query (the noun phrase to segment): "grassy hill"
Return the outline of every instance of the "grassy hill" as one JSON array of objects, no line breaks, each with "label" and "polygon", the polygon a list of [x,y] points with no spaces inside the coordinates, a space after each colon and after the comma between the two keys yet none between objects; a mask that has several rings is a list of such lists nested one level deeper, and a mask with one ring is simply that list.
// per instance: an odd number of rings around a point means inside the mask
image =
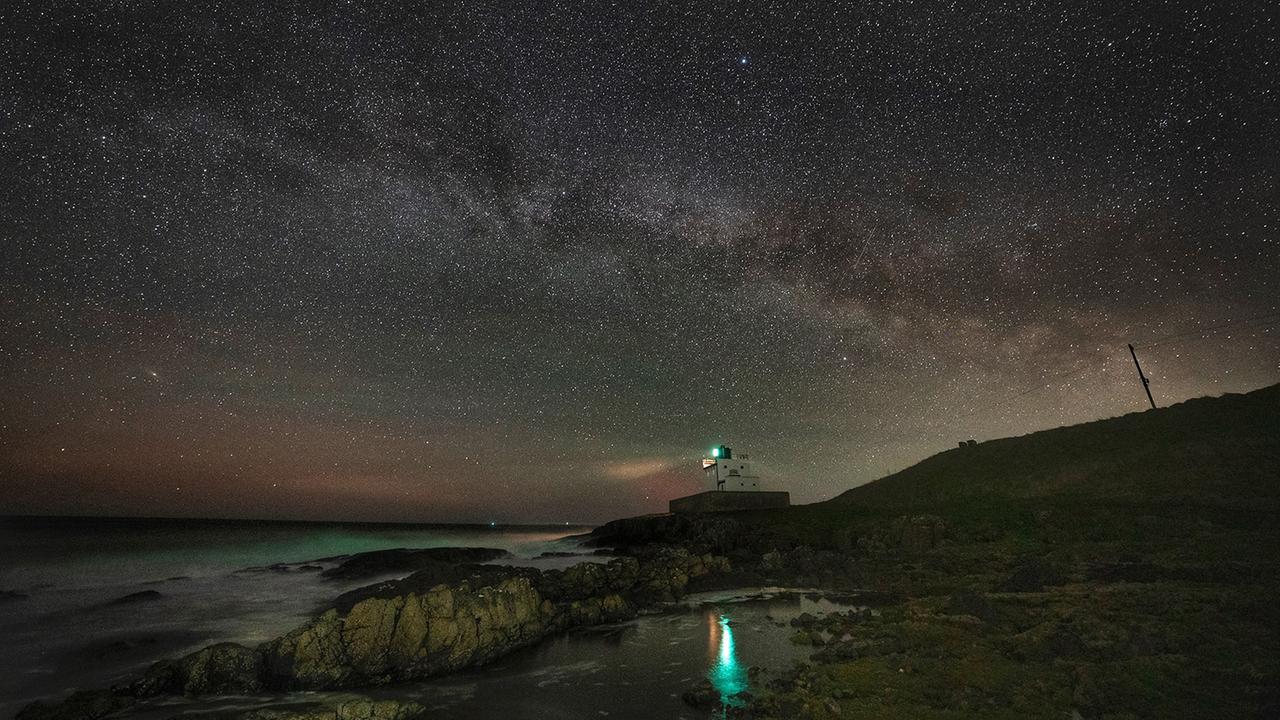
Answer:
[{"label": "grassy hill", "polygon": [[[1031,550],[1047,540],[1139,540],[1162,531],[1186,536],[1189,524],[1204,528],[1237,528],[1254,533],[1273,527],[1280,504],[1280,384],[1247,393],[1195,399],[1164,408],[946,450],[904,470],[847,491],[831,500],[777,511],[736,514],[740,519],[776,527],[820,546],[842,543],[841,536],[859,535],[895,516],[928,513],[944,518],[957,539],[1004,538]],[[1276,533],[1265,533],[1262,540],[1275,546]]]},{"label": "grassy hill", "polygon": [[977,498],[1024,498],[1070,495],[1100,499],[1157,500],[1178,499],[1229,504],[1274,501],[1280,493],[1280,384],[1245,394],[1195,399],[1164,408],[983,443],[940,453],[902,471],[848,491],[829,502],[834,504],[892,508],[912,508]]}]

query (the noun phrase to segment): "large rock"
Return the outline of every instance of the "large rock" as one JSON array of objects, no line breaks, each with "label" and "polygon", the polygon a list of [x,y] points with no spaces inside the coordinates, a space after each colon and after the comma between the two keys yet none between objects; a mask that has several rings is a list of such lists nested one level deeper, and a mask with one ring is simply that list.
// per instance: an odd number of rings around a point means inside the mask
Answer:
[{"label": "large rock", "polygon": [[226,694],[242,694],[262,691],[263,660],[261,655],[252,649],[232,643],[222,643],[202,649],[183,658],[179,663],[179,676],[182,680],[180,692],[187,695]]},{"label": "large rock", "polygon": [[388,598],[369,598],[354,605],[344,616],[331,609],[309,624],[263,646],[268,683],[272,687],[295,689],[338,688],[380,684],[428,677],[483,663],[544,636],[549,619],[543,615],[543,599],[526,577],[512,577],[493,586],[472,589],[466,583],[456,587],[440,585],[421,595],[416,593]]},{"label": "large rock", "polygon": [[177,660],[163,660],[152,665],[141,679],[129,686],[130,693],[137,697],[149,697],[162,694],[201,695],[212,694],[248,694],[263,690],[263,657],[258,651],[233,643],[220,643],[197,651]]},{"label": "large rock", "polygon": [[681,549],[662,549],[642,559],[621,557],[605,565],[590,563],[540,573],[527,569],[489,567],[480,586],[465,581],[456,585],[441,584],[422,591],[419,576],[377,586],[376,594],[357,601],[348,608],[332,608],[307,625],[263,646],[266,686],[285,689],[331,689],[384,684],[434,676],[482,664],[561,629],[629,619],[644,605],[678,599],[684,594],[690,578],[728,569],[728,562],[722,557],[693,554]]}]

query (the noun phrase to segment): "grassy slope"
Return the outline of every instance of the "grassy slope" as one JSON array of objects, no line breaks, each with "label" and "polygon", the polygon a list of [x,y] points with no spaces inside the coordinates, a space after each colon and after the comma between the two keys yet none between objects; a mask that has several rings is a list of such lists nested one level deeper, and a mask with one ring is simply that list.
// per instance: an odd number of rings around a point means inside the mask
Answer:
[{"label": "grassy slope", "polygon": [[1251,530],[1273,525],[1280,506],[1280,384],[1246,394],[1196,399],[1165,408],[948,450],[892,475],[848,491],[828,501],[778,511],[740,514],[746,519],[789,528],[821,545],[832,532],[861,529],[902,514],[929,513],[944,516],[956,531],[1029,537],[1034,514],[1051,509],[1076,513],[1102,524],[1102,528],[1076,527],[1080,534],[1124,535],[1124,525],[1142,517],[1173,516]]},{"label": "grassy slope", "polygon": [[1280,384],[1246,394],[1196,399],[1166,408],[982,443],[974,447],[951,449],[888,477],[843,493],[832,504],[904,508],[974,498],[1076,495],[1099,499],[1124,499],[1183,498],[1200,502],[1235,502],[1264,498],[1274,502],[1280,489],[1275,472],[1280,463]]},{"label": "grassy slope", "polygon": [[[858,557],[865,585],[904,593],[908,600],[870,623],[849,628],[861,657],[817,664],[799,683],[770,700],[778,717],[853,718],[1062,718],[1077,710],[1085,718],[1137,718],[1272,717],[1280,708],[1280,475],[1280,385],[1246,394],[1193,400],[1172,407],[945,451],[907,469],[824,502],[777,511],[740,514],[818,545],[839,548]],[[932,550],[913,554],[891,547],[895,517],[933,514],[946,521],[946,541]],[[1066,582],[1037,592],[1003,592],[1002,583],[1032,558],[1059,568]],[[977,624],[957,617],[948,600],[961,592],[977,593],[990,606],[992,616]],[[1149,568],[1147,577],[1106,577],[1097,568],[1129,564]]]}]

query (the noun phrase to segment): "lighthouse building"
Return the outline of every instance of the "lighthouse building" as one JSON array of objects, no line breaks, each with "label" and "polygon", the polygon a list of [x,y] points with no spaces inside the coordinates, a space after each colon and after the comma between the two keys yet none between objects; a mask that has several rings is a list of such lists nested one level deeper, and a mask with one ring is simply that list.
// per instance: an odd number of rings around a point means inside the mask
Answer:
[{"label": "lighthouse building", "polygon": [[702,460],[704,491],[669,501],[669,508],[671,513],[695,513],[769,509],[789,506],[789,492],[764,489],[760,470],[755,462],[746,454],[735,455],[734,451],[726,445],[720,445],[712,449],[710,456]]},{"label": "lighthouse building", "polygon": [[704,475],[706,479],[707,490],[720,491],[760,491],[760,478],[753,461],[746,454],[736,457],[731,448],[722,445],[712,450],[712,457],[703,460]]}]

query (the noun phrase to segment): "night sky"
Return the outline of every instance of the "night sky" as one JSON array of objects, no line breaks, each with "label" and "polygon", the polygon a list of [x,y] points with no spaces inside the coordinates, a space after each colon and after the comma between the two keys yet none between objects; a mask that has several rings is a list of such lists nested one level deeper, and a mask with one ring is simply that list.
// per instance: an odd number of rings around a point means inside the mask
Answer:
[{"label": "night sky", "polygon": [[798,3],[394,2],[212,3],[33,0],[0,8],[0,512],[508,522],[594,521],[665,509],[667,499],[702,489],[698,458],[719,441],[751,454],[797,502],[820,500],[972,438],[987,439],[1136,411],[1147,406],[1125,343],[1136,344],[1158,403],[1253,389],[1280,380],[1280,14],[1274,3]]}]

